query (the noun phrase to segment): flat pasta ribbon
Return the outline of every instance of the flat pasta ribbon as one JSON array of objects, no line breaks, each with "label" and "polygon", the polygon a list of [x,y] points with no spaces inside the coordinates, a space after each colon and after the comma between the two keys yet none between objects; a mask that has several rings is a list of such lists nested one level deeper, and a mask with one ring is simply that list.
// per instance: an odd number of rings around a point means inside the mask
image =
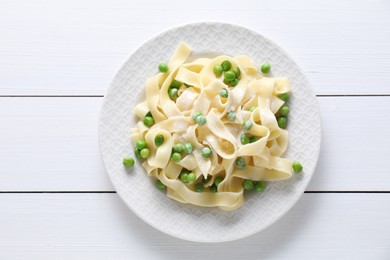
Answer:
[{"label": "flat pasta ribbon", "polygon": [[[157,179],[167,187],[167,195],[177,201],[204,207],[218,207],[224,210],[235,210],[244,204],[244,189],[242,184],[244,180],[261,181],[280,181],[292,177],[292,161],[282,157],[288,146],[288,132],[278,126],[277,113],[285,102],[277,96],[291,91],[291,87],[287,78],[275,78],[265,77],[259,73],[256,65],[248,56],[242,55],[234,57],[223,55],[212,58],[202,58],[186,63],[192,51],[186,43],[180,43],[168,64],[168,72],[158,74],[146,81],[146,100],[138,104],[134,109],[134,113],[140,120],[135,127],[131,129],[131,139],[134,144],[139,140],[145,140],[150,153],[142,165],[150,176]],[[231,67],[228,71],[236,72],[234,80],[228,81],[224,80],[224,72],[215,72],[214,68],[228,61]],[[182,179],[183,173],[195,173],[195,180],[190,182]],[[155,124],[147,126],[142,121],[149,112]],[[173,161],[171,154],[175,151],[180,154],[180,160]],[[211,149],[211,156],[205,157],[203,150],[206,146]],[[250,143],[244,143],[241,139],[243,135],[251,136]],[[176,147],[179,143],[187,145],[184,151],[178,151]],[[178,96],[171,97],[169,91],[176,87]],[[164,141],[158,145],[154,141],[158,135]],[[199,114],[204,118],[204,124],[197,121]],[[237,159],[246,165],[238,167]],[[179,86],[171,85],[174,80]],[[221,91],[225,91],[226,95],[222,96]]]}]

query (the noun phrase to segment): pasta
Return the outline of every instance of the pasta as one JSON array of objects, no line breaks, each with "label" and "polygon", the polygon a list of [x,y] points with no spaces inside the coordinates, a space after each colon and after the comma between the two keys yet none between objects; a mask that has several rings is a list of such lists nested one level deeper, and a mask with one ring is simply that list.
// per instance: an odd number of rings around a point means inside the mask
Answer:
[{"label": "pasta", "polygon": [[233,210],[239,208],[244,202],[244,189],[264,190],[265,182],[285,180],[292,176],[293,168],[293,161],[282,157],[288,146],[288,133],[279,113],[284,108],[286,99],[281,96],[289,93],[291,89],[288,79],[267,77],[258,72],[256,64],[248,57],[244,55],[233,57],[223,55],[213,58],[202,58],[186,63],[192,51],[189,46],[182,42],[178,46],[167,67],[163,65],[164,73],[159,73],[146,81],[146,100],[138,104],[132,112],[140,119],[135,127],[131,129],[131,140],[137,147],[135,151],[137,157],[145,159],[142,164],[148,175],[157,179],[159,187],[167,189],[167,196],[177,201],[205,207],[218,207],[224,210]]}]

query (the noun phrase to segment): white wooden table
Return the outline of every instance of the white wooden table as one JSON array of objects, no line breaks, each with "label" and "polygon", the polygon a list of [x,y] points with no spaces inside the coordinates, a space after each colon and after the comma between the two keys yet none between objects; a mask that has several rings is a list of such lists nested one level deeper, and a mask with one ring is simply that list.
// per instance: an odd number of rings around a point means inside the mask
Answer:
[{"label": "white wooden table", "polygon": [[[191,1],[68,0],[56,1],[34,0],[2,0],[0,6],[0,259],[182,259],[294,259],[390,259],[390,18],[390,2],[386,0],[352,1],[328,0],[318,4],[308,0],[238,1]],[[128,210],[115,193],[102,166],[97,141],[97,121],[104,94],[114,75],[135,48],[155,34],[176,25],[201,20],[227,21],[251,28],[269,37],[286,49],[303,69],[317,94],[322,116],[323,135],[320,159],[315,175],[302,198],[288,214],[268,229],[251,237],[234,242],[215,244],[200,244],[175,239],[151,228]]]}]

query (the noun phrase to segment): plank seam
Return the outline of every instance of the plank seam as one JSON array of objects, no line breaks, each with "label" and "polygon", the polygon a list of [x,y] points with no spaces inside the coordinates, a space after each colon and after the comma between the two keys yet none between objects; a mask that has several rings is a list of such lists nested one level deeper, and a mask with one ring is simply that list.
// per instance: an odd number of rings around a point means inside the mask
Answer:
[{"label": "plank seam", "polygon": [[97,98],[95,97],[101,98],[105,96],[103,95],[0,95],[0,98],[65,98],[69,97],[74,98],[80,97],[81,98],[90,98],[88,97]]}]

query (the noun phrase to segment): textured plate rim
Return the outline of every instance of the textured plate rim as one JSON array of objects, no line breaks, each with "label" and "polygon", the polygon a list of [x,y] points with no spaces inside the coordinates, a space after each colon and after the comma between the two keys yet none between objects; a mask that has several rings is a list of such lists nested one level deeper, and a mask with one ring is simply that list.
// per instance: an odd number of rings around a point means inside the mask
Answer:
[{"label": "textured plate rim", "polygon": [[[322,125],[321,118],[318,118],[319,128],[319,142],[317,151],[313,158],[315,158],[313,170],[306,183],[299,195],[294,198],[288,206],[284,207],[284,211],[275,217],[266,225],[259,229],[255,229],[251,232],[233,237],[235,238],[214,240],[202,240],[194,239],[182,236],[174,232],[170,232],[161,228],[150,220],[140,215],[138,211],[134,210],[130,204],[119,191],[114,182],[107,169],[106,162],[104,161],[101,140],[101,128],[103,109],[105,107],[107,100],[106,95],[115,88],[115,80],[122,70],[124,70],[126,65],[134,54],[138,52],[145,44],[152,42],[156,39],[171,31],[177,30],[189,26],[198,26],[202,25],[206,26],[213,25],[227,25],[239,30],[245,30],[250,32],[263,38],[270,43],[278,48],[278,51],[296,65],[296,67],[307,83],[311,95],[315,97],[315,93],[310,83],[303,72],[301,68],[290,55],[286,50],[265,35],[260,33],[253,29],[240,25],[223,21],[199,21],[195,22],[184,23],[174,26],[168,28],[155,34],[143,42],[136,48],[132,51],[120,68],[115,74],[104,96],[99,115],[98,126],[98,139],[100,155],[105,171],[117,194],[126,206],[139,218],[150,226],[159,231],[172,237],[188,241],[203,243],[220,243],[234,241],[252,236],[268,228],[287,214],[297,203],[304,193],[305,189],[309,184],[317,167],[320,154],[322,138]],[[319,113],[320,113],[318,101],[316,98],[315,103]]]}]

